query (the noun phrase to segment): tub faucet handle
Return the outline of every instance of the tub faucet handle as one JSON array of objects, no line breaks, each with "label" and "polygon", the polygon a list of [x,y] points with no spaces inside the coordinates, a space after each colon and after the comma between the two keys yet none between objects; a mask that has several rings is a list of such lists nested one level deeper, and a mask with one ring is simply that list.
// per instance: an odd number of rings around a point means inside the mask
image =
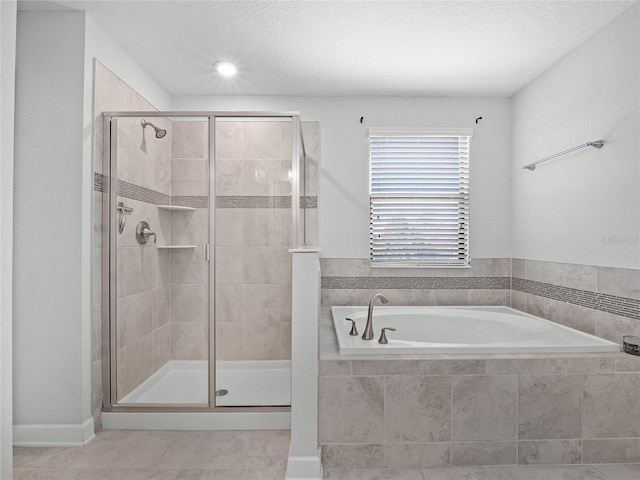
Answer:
[{"label": "tub faucet handle", "polygon": [[351,330],[349,334],[352,336],[356,336],[359,334],[356,328],[356,321],[350,318],[346,317],[345,320],[347,321],[351,321],[352,323]]},{"label": "tub faucet handle", "polygon": [[387,327],[383,327],[385,328],[382,328],[380,339],[379,338],[378,343],[383,344],[388,344],[388,342],[385,331],[388,330],[392,331],[396,331],[396,328]]}]

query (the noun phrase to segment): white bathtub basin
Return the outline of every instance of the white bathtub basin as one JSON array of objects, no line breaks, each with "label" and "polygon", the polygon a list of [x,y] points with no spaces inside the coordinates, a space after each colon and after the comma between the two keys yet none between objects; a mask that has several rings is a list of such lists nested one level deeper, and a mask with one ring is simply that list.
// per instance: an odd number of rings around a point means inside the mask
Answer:
[{"label": "white bathtub basin", "polygon": [[[620,345],[598,337],[507,307],[416,307],[376,306],[373,314],[374,339],[369,341],[362,340],[361,335],[365,328],[367,315],[367,307],[353,307],[333,306],[331,311],[341,354],[433,354],[464,353],[561,353],[612,352],[620,351]],[[398,330],[387,332],[388,344],[384,345],[377,343],[382,327],[392,327]],[[349,336],[351,322],[345,321],[346,316],[355,320],[360,336]]]}]

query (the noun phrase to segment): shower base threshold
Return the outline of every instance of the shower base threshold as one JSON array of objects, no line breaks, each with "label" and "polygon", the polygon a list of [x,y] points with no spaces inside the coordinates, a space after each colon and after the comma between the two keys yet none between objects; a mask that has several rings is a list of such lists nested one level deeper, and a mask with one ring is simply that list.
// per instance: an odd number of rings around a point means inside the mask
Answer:
[{"label": "shower base threshold", "polygon": [[[216,389],[229,391],[225,395],[216,397],[216,406],[289,406],[291,402],[291,362],[287,360],[266,360],[262,361],[218,361],[216,373]],[[132,391],[120,400],[119,404],[208,404],[208,361],[183,361],[171,360]]]}]

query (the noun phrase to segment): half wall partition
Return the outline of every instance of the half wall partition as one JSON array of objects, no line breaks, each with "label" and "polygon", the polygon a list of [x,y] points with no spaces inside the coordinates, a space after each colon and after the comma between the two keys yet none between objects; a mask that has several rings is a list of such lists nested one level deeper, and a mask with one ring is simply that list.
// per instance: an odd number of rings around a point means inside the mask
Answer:
[{"label": "half wall partition", "polygon": [[103,231],[103,407],[104,411],[182,411],[269,407],[273,410],[287,409],[291,401],[291,250],[315,242],[314,214],[306,211],[315,207],[315,168],[305,153],[299,116],[291,112],[116,112],[104,114]]}]

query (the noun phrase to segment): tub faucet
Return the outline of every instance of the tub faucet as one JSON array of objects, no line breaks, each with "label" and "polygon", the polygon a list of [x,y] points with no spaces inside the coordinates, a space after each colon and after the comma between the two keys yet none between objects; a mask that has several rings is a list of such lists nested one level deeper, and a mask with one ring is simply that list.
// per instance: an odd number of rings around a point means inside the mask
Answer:
[{"label": "tub faucet", "polygon": [[361,338],[365,340],[370,340],[374,338],[373,329],[373,310],[375,301],[378,299],[384,304],[388,304],[388,300],[381,294],[377,292],[372,298],[369,304],[368,311],[367,321],[365,329],[363,334]]}]

